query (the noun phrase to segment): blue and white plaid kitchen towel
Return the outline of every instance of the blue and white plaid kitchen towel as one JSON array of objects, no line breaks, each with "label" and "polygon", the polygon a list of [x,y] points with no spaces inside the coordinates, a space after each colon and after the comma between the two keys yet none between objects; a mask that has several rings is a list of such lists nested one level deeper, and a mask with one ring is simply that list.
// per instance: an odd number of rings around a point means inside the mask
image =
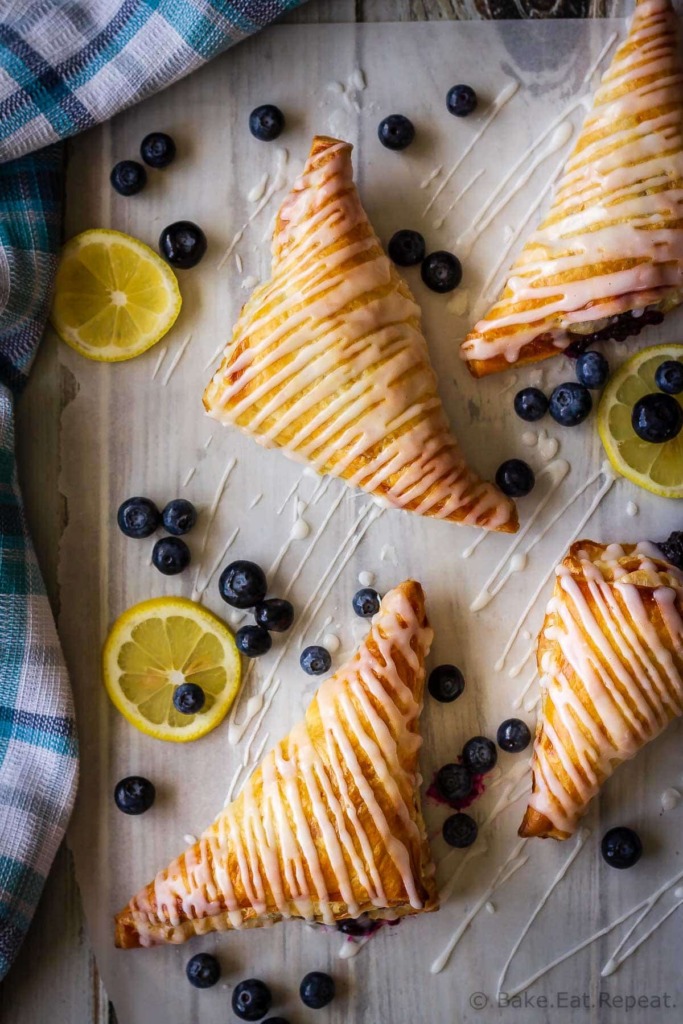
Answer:
[{"label": "blue and white plaid kitchen towel", "polygon": [[74,713],[65,666],[21,505],[14,456],[14,403],[25,382],[47,318],[60,234],[62,181],[62,147],[56,143],[109,117],[181,78],[303,0],[6,0],[0,7],[0,979],[6,973],[26,932],[55,853],[66,827],[75,795],[78,766]]}]

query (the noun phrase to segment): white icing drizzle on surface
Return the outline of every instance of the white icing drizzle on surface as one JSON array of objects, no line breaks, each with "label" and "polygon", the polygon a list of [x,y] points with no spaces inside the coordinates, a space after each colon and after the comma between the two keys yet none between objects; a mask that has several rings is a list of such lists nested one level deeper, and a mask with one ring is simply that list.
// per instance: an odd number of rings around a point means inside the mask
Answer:
[{"label": "white icing drizzle on surface", "polygon": [[421,327],[419,309],[384,252],[369,223],[353,183],[349,144],[318,136],[305,167],[278,213],[273,238],[273,279],[257,289],[242,310],[222,364],[205,391],[204,401],[210,415],[222,422],[236,425],[265,446],[277,446],[291,458],[309,463],[321,473],[340,477],[393,507],[492,529],[508,528],[515,519],[514,505],[493,486],[479,480],[466,464],[446,420]]},{"label": "white icing drizzle on surface", "polygon": [[514,958],[531,928],[555,890],[564,878],[583,848],[590,834],[590,829],[582,828],[578,833],[571,852],[552,880],[533,910],[519,934],[507,958],[499,976],[496,991],[497,999],[500,999],[508,972]]},{"label": "white icing drizzle on surface", "polygon": [[448,216],[453,210],[461,199],[465,196],[478,180],[485,172],[484,167],[478,171],[474,173],[463,187],[459,191],[440,217],[436,218],[433,223],[433,228],[438,231],[443,225]]},{"label": "white icing drizzle on surface", "polygon": [[559,449],[559,441],[553,437],[548,435],[547,431],[544,427],[540,433],[538,440],[538,449],[544,461],[550,461],[555,457]]},{"label": "white icing drizzle on surface", "polygon": [[[550,481],[549,487],[524,526],[517,535],[501,560],[496,566],[470,605],[471,612],[481,610],[489,604],[505,585],[511,575],[525,568],[530,553],[545,535],[556,520],[555,517],[527,546],[519,557],[515,553],[530,531],[570,471],[569,463],[561,458],[543,468],[538,475],[538,483],[547,476]],[[506,570],[496,584],[492,586],[506,565]],[[560,514],[565,514],[566,508],[561,510]]]},{"label": "white icing drizzle on surface", "polygon": [[185,338],[179,347],[162,380],[162,386],[166,386],[169,382],[173,374],[188,346],[192,338],[192,334],[190,332]]},{"label": "white icing drizzle on surface", "polygon": [[[552,970],[615,929],[635,914],[645,910],[645,914],[639,916],[636,925],[642,920],[663,894],[667,892],[683,878],[683,870],[664,883],[648,897],[645,898],[607,925],[588,936],[548,963],[520,984],[508,990],[506,994],[510,998],[518,995],[534,984]],[[649,938],[654,928],[644,938]],[[632,932],[632,928],[627,934],[626,939]],[[618,949],[624,944],[622,940]]]},{"label": "white icing drizzle on surface", "polygon": [[215,364],[217,360],[221,357],[224,349],[224,344],[221,344],[212,354],[207,361],[203,368],[203,372],[207,370]]},{"label": "white icing drizzle on surface", "polygon": [[165,346],[160,349],[157,358],[155,362],[152,374],[152,380],[156,379],[156,378],[167,353],[167,349]]},{"label": "white icing drizzle on surface", "polygon": [[474,552],[486,538],[488,534],[481,532],[470,545],[469,545],[462,551],[461,556],[464,560],[470,558]]},{"label": "white icing drizzle on surface", "polygon": [[248,510],[250,510],[257,506],[263,498],[263,493],[259,492],[254,497],[248,506]]},{"label": "white icing drizzle on surface", "polygon": [[[237,464],[237,457],[232,457],[228,462],[218,485],[207,515],[205,528],[200,549],[198,563],[193,587],[193,591],[198,593],[197,588],[202,566],[202,562],[218,508],[228,483],[231,474]],[[208,443],[204,446],[209,447]]]},{"label": "white icing drizzle on surface", "polygon": [[[268,184],[269,176],[268,172],[265,172],[255,185],[251,188],[247,194],[247,201],[253,203],[259,202],[263,198]],[[241,267],[238,267],[239,272],[241,273]]]},{"label": "white icing drizzle on surface", "polygon": [[258,278],[254,275],[247,275],[241,282],[240,286],[243,290],[252,291],[258,283]]},{"label": "white icing drizzle on surface", "polygon": [[216,573],[222,564],[228,551],[237,537],[240,531],[240,527],[236,526],[233,530],[225,542],[219,554],[214,561],[209,571],[203,581],[199,582],[200,568],[198,568],[193,587],[192,594],[192,600],[198,600],[203,594]]},{"label": "white icing drizzle on surface", "polygon": [[234,255],[235,264],[238,274],[242,275],[243,271],[243,261],[241,256],[237,251]]},{"label": "white icing drizzle on surface", "polygon": [[602,63],[603,60],[618,38],[617,32],[613,32],[608,38],[594,61],[589,67],[582,81],[582,85],[589,85],[592,81],[594,75]]},{"label": "white icing drizzle on surface", "polygon": [[189,484],[195,474],[197,466],[192,466],[188,471],[182,481],[182,486],[185,487]]},{"label": "white icing drizzle on surface", "polygon": [[650,560],[651,545],[641,545],[632,550],[612,545],[574,552],[557,567],[554,592],[547,607],[540,648],[542,706],[541,727],[535,741],[533,761],[534,785],[528,807],[546,818],[558,833],[571,835],[582,812],[617,766],[665,729],[672,717],[683,713],[683,680],[673,656],[683,657],[683,574]]},{"label": "white icing drizzle on surface", "polygon": [[[384,544],[381,549],[380,554],[380,561],[387,561],[394,566],[398,565],[395,548],[390,544]],[[485,535],[483,532],[481,535],[482,539]]]},{"label": "white icing drizzle on surface", "polygon": [[361,587],[366,588],[373,587],[375,580],[375,574],[372,572],[363,570],[358,573],[358,581]]},{"label": "white icing drizzle on surface", "polygon": [[323,646],[328,650],[330,654],[335,654],[339,649],[341,645],[341,641],[337,635],[332,633],[324,633],[322,640]]},{"label": "white icing drizzle on surface", "polygon": [[569,328],[677,297],[683,283],[683,234],[677,220],[683,199],[681,184],[683,109],[680,93],[683,82],[676,42],[676,17],[667,0],[642,0],[637,4],[627,39],[621,44],[599,87],[577,143],[568,160],[550,212],[532,236],[508,275],[502,296],[468,336],[460,351],[464,359],[483,362],[499,357],[513,364],[527,345],[543,335],[541,355],[550,355],[572,343]]},{"label": "white icing drizzle on surface", "polygon": [[[525,684],[523,688],[512,703],[513,709],[518,710],[522,705],[527,694],[533,685],[538,679],[538,671],[536,670],[530,677]],[[536,702],[536,699],[534,699],[534,706]]]},{"label": "white icing drizzle on surface", "polygon": [[521,855],[527,840],[521,839],[512,849],[495,874],[491,883],[465,916],[442,952],[431,964],[430,970],[432,974],[440,973],[445,967],[463,935],[479,912],[489,901],[491,896],[503,886],[528,860],[528,855]]},{"label": "white icing drizzle on surface", "polygon": [[[587,479],[570,498],[565,505],[550,521],[543,530],[544,536],[560,517],[565,515],[574,502],[601,476],[605,477],[604,481],[584,515],[570,537],[562,546],[563,551],[575,541],[612,487],[616,479],[610,464],[604,461],[599,470]],[[528,616],[553,573],[561,555],[561,552],[552,562],[549,569],[540,582],[520,616],[506,644],[500,657],[494,666],[499,672],[504,666],[508,656]]]},{"label": "white icing drizzle on surface", "polygon": [[[541,135],[530,151],[526,151],[523,155],[513,166],[474,218],[469,228],[460,235],[456,244],[456,251],[462,254],[463,258],[468,257],[479,236],[499,217],[503,210],[522,188],[526,186],[537,169],[549,157],[565,147],[572,135],[574,130],[571,122],[566,117],[554,124]],[[534,159],[529,159],[530,152],[535,153]],[[573,103],[571,110],[577,106]],[[517,179],[511,184],[517,174]]]},{"label": "white icing drizzle on surface", "polygon": [[287,149],[278,146],[276,153],[276,165],[272,180],[253,211],[239,230],[234,235],[229,245],[217,265],[218,270],[222,269],[243,237],[245,232],[262,211],[268,204],[271,198],[286,185],[286,169],[289,155]]},{"label": "white icing drizzle on surface", "polygon": [[628,501],[625,510],[627,515],[632,518],[637,516],[639,512],[639,509],[635,502],[631,501]]},{"label": "white icing drizzle on surface", "polygon": [[310,525],[303,518],[299,517],[295,521],[292,527],[291,534],[291,539],[297,541],[303,540],[310,535]]},{"label": "white icing drizzle on surface", "polygon": [[189,833],[183,836],[183,841],[188,845],[192,845],[197,842],[197,837]]},{"label": "white icing drizzle on surface", "polygon": [[443,165],[436,165],[432,170],[421,182],[419,186],[421,190],[427,188],[443,170]]},{"label": "white icing drizzle on surface", "polygon": [[490,125],[519,90],[519,82],[511,79],[501,90],[489,108],[479,128],[473,135],[469,142],[432,196],[424,210],[423,215],[427,214],[469,154],[474,148]]}]

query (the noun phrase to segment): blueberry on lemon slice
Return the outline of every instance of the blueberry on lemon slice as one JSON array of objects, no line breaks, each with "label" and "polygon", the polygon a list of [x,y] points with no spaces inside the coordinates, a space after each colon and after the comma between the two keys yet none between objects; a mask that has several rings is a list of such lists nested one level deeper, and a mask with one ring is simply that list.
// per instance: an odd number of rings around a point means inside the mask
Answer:
[{"label": "blueberry on lemon slice", "polygon": [[56,276],[51,322],[60,338],[79,353],[93,360],[110,362],[127,360],[141,354],[161,339],[172,327],[180,311],[181,297],[176,277],[170,267],[151,249],[139,240],[118,231],[98,229],[84,232],[71,239],[63,248]]},{"label": "blueberry on lemon slice", "polygon": [[[683,362],[683,344],[664,344],[643,349],[624,363],[611,378],[603,393],[598,410],[598,430],[612,467],[636,485],[664,497],[683,499],[683,393],[668,394],[659,387],[662,382],[662,364]],[[674,403],[681,408],[670,415]]]},{"label": "blueberry on lemon slice", "polygon": [[[103,649],[103,670],[105,686],[113,703],[130,723],[150,737],[176,742],[187,742],[201,737],[219,725],[232,705],[240,683],[241,663],[232,633],[220,619],[196,603],[184,598],[168,597],[141,602],[124,612],[113,625]],[[181,699],[188,691],[188,684],[192,685],[193,701]],[[198,699],[198,689],[202,692],[203,700]]]}]

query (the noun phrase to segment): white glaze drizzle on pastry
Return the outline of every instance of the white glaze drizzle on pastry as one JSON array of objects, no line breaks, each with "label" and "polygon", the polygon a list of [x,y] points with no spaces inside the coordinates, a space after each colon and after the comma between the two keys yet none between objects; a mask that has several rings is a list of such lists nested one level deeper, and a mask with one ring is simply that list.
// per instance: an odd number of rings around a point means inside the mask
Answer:
[{"label": "white glaze drizzle on pastry", "polygon": [[492,529],[503,528],[515,518],[513,504],[492,485],[479,480],[467,466],[446,421],[420,323],[419,307],[384,253],[366,217],[353,182],[349,144],[330,139],[316,139],[305,169],[279,210],[273,240],[273,278],[257,289],[243,309],[223,362],[206,391],[205,404],[212,417],[238,426],[265,446],[277,445],[290,457],[312,465],[321,473],[339,476],[391,506]]},{"label": "white glaze drizzle on pastry", "polygon": [[675,39],[676,18],[668,0],[639,0],[630,30],[605,75],[561,181],[550,213],[534,234],[510,272],[501,299],[475,327],[460,349],[465,360],[485,360],[501,356],[513,364],[526,344],[550,331],[555,348],[563,349],[571,342],[570,325],[594,321],[670,299],[683,285],[683,231],[680,222],[683,199],[683,126],[681,94],[683,79]]},{"label": "white glaze drizzle on pastry", "polygon": [[634,756],[643,745],[661,732],[672,718],[683,713],[683,616],[683,574],[664,563],[655,545],[642,543],[632,552],[614,544],[597,552],[580,550],[558,566],[555,592],[548,606],[539,658],[542,695],[542,713],[534,750],[534,787],[528,807],[546,817],[560,834],[572,834],[582,813],[603,782],[620,762]]},{"label": "white glaze drizzle on pastry", "polygon": [[[398,588],[388,594],[372,624],[369,639],[339,673],[322,684],[306,716],[265,759],[246,784],[237,802],[226,807],[194,846],[158,875],[153,885],[156,913],[145,906],[144,892],[129,905],[143,946],[159,941],[161,928],[164,941],[177,941],[184,936],[174,932],[184,918],[200,919],[222,914],[234,929],[243,926],[246,908],[235,895],[235,868],[249,905],[258,916],[267,913],[268,898],[282,917],[298,916],[333,923],[332,901],[342,902],[350,916],[357,916],[368,907],[381,908],[389,905],[377,856],[390,860],[401,879],[406,903],[415,911],[424,907],[415,874],[428,866],[415,864],[407,846],[393,833],[386,815],[389,806],[414,852],[423,839],[414,811],[416,778],[407,774],[402,758],[412,761],[422,741],[416,728],[421,705],[402,675],[417,681],[416,692],[421,692],[425,661],[433,631],[421,622],[406,589]],[[333,875],[336,896],[330,894],[325,871]],[[325,851],[326,870],[318,859],[321,846]],[[360,887],[367,894],[363,906],[358,901]],[[348,870],[352,869],[358,881],[354,890]]]}]

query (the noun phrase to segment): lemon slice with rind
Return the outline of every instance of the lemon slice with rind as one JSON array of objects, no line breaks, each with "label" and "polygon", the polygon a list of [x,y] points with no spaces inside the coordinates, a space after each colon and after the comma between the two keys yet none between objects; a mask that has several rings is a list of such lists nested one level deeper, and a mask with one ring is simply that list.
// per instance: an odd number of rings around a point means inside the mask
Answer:
[{"label": "lemon slice with rind", "polygon": [[[660,444],[649,443],[639,438],[630,423],[634,403],[647,394],[659,391],[654,380],[657,367],[666,360],[683,360],[683,344],[665,344],[642,349],[623,364],[611,378],[603,392],[598,411],[598,428],[600,437],[612,467],[619,473],[638,486],[663,497],[683,499],[683,431],[673,440]],[[683,408],[683,394],[675,396]]]},{"label": "lemon slice with rind", "polygon": [[[220,619],[192,600],[170,597],[148,600],[131,607],[116,620],[106,640],[103,651],[103,672],[106,689],[113,703],[131,724],[149,736],[174,742],[187,742],[205,735],[221,722],[233,703],[241,679],[241,662],[232,633]],[[188,715],[177,711],[173,703],[174,692],[183,682],[196,683],[205,693],[205,704],[200,712]]]},{"label": "lemon slice with rind", "polygon": [[123,361],[139,355],[160,340],[172,326],[178,316],[182,302],[177,280],[171,268],[149,247],[135,238],[114,230],[97,229],[84,232],[71,239],[63,248],[56,276],[51,322],[61,339],[82,355],[97,361]]}]

